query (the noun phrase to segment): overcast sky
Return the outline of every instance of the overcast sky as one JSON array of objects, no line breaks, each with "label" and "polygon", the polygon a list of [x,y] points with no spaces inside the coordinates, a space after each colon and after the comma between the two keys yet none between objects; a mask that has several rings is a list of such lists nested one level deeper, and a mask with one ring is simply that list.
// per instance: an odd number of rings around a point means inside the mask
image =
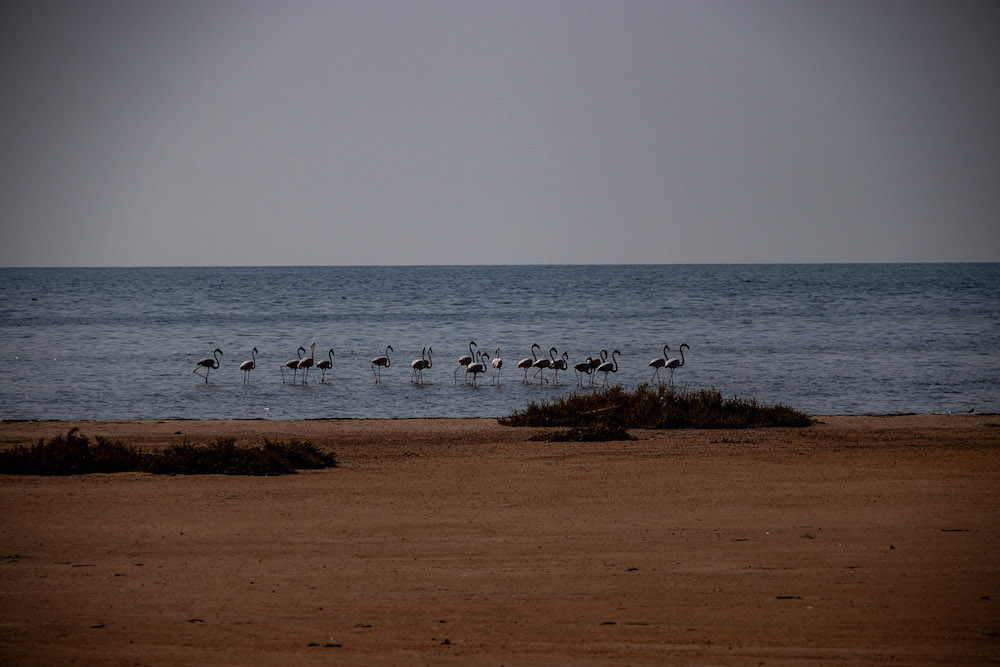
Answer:
[{"label": "overcast sky", "polygon": [[657,0],[419,0],[385,1],[140,0],[26,1],[0,2],[0,205],[2,266],[963,261],[1000,261],[1000,2],[939,0]]}]

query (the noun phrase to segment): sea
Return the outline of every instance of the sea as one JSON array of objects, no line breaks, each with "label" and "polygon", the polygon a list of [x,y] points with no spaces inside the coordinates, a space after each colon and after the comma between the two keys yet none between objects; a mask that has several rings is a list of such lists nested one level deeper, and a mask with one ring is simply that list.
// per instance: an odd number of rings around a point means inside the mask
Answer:
[{"label": "sea", "polygon": [[[668,370],[656,377],[648,364],[668,347],[673,358],[684,342],[684,363],[672,375],[676,389],[716,389],[726,396],[788,405],[813,415],[1000,412],[1000,263],[862,264],[298,267],[0,268],[0,420],[260,419],[503,417],[527,406],[580,392],[601,391],[604,384],[628,387],[671,379]],[[497,380],[490,369],[473,380],[457,362],[472,342],[492,360],[498,347],[503,364]],[[515,367],[519,359],[532,357],[532,344],[538,357],[568,353],[569,370],[536,378]],[[311,370],[304,385],[281,365],[315,343],[315,360],[333,358],[330,371]],[[571,364],[616,350],[617,371],[576,380]],[[411,362],[426,348],[433,350],[421,384],[411,381]],[[220,366],[204,378],[192,372],[218,347]],[[371,362],[389,347],[393,347],[378,384]],[[247,385],[239,365],[259,351]]]}]

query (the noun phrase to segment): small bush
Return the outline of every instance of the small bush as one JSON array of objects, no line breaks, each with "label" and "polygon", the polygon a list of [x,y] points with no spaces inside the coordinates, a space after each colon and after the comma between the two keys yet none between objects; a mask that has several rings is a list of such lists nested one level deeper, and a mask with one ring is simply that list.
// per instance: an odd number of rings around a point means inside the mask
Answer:
[{"label": "small bush", "polygon": [[47,442],[41,440],[32,447],[19,446],[0,452],[0,474],[64,475],[135,471],[162,474],[291,475],[298,469],[337,467],[334,455],[324,453],[308,441],[272,442],[267,440],[263,446],[241,446],[232,438],[221,438],[211,445],[184,443],[170,446],[160,451],[147,451],[98,436],[93,444],[74,427],[66,436],[59,435]]},{"label": "small bush", "polygon": [[290,461],[296,469],[317,469],[337,466],[337,460],[333,454],[324,453],[309,441],[291,440],[287,442],[273,442],[265,439],[264,449]]},{"label": "small bush", "polygon": [[109,473],[140,469],[145,461],[145,456],[139,449],[117,442],[98,437],[95,445],[79,432],[77,428],[73,428],[65,436],[60,435],[46,442],[42,440],[30,447],[20,445],[0,452],[0,473],[15,474],[67,475],[94,473]]},{"label": "small bush", "polygon": [[577,393],[545,403],[531,403],[524,409],[498,421],[502,424],[512,426],[587,426],[602,423],[615,423],[627,428],[726,428],[799,427],[811,425],[812,421],[808,415],[783,405],[761,405],[754,399],[747,400],[738,398],[724,399],[721,393],[715,390],[690,390],[678,391],[664,385],[652,387],[644,383],[631,392],[621,387],[613,387],[605,391],[581,394]]}]

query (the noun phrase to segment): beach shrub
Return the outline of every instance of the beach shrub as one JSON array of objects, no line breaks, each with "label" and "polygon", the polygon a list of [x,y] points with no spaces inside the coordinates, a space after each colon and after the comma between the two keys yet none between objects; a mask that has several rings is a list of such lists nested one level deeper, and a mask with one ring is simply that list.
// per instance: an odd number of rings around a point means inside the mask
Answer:
[{"label": "beach shrub", "polygon": [[110,473],[139,469],[143,464],[145,456],[139,449],[100,437],[93,443],[79,432],[77,428],[73,428],[65,436],[59,435],[48,441],[40,440],[36,445],[29,447],[19,445],[7,450],[0,451],[0,472],[10,474],[68,475],[92,473]]},{"label": "beach shrub", "polygon": [[48,441],[40,440],[36,445],[29,447],[19,445],[0,452],[0,474],[65,475],[135,471],[162,474],[291,475],[299,469],[337,467],[335,456],[322,452],[309,441],[266,442],[261,446],[246,446],[237,444],[234,438],[221,438],[208,445],[185,443],[170,446],[160,451],[143,450],[123,443],[98,437],[93,443],[74,428],[65,436],[60,435]]},{"label": "beach shrub", "polygon": [[784,405],[762,405],[754,399],[725,398],[715,389],[679,390],[664,385],[652,386],[644,384],[631,391],[621,387],[613,387],[603,391],[572,394],[568,396],[541,403],[532,402],[523,410],[516,410],[509,416],[498,420],[502,424],[512,426],[589,426],[600,424],[618,424],[626,428],[698,428],[702,429],[721,428],[798,427],[811,425],[812,421],[808,415]]},{"label": "beach shrub", "polygon": [[297,469],[317,469],[337,466],[337,461],[334,455],[322,452],[311,442],[294,439],[287,442],[280,441],[274,442],[265,439],[264,449],[273,453],[277,456],[288,460]]},{"label": "beach shrub", "polygon": [[208,445],[200,445],[184,443],[167,447],[154,460],[149,469],[150,472],[162,474],[215,474],[238,475],[279,475],[295,473],[295,466],[288,459],[265,447],[254,447],[237,445],[234,438],[221,438]]}]

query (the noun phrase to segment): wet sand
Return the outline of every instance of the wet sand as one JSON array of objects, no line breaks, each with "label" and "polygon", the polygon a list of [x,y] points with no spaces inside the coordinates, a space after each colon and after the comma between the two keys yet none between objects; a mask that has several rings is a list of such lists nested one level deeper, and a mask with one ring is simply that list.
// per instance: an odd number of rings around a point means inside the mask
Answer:
[{"label": "wet sand", "polygon": [[491,420],[0,422],[0,447],[36,442],[77,426],[88,436],[102,435],[149,447],[232,435],[242,442],[306,438],[338,455],[339,468],[280,477],[164,476],[131,473],[57,478],[0,476],[0,662],[7,664],[488,664],[968,664],[1000,661],[1000,415],[828,417],[805,429],[632,431],[639,441],[604,443],[548,443],[528,441],[540,429],[506,428]]}]

